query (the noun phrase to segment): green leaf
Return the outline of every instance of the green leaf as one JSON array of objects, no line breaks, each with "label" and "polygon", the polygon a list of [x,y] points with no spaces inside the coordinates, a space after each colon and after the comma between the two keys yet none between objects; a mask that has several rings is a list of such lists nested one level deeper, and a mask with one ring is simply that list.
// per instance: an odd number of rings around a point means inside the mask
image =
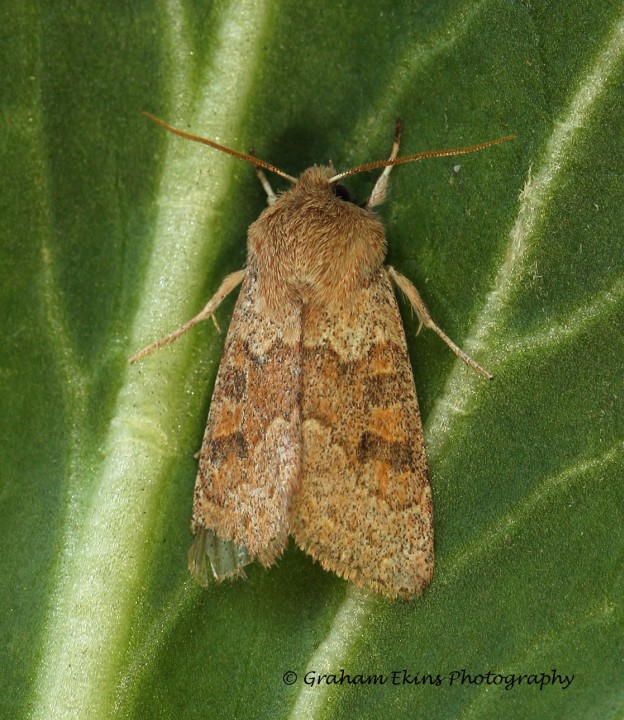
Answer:
[{"label": "green leaf", "polygon": [[[139,4],[77,2],[56,6],[26,2],[2,6],[2,161],[0,429],[3,609],[0,630],[0,716],[43,718],[231,717],[362,718],[620,717],[623,711],[622,524],[624,255],[622,251],[624,8],[621,2],[383,2],[238,2]],[[467,145],[514,133],[517,141],[474,155],[428,161],[396,169],[382,215],[388,231],[389,261],[417,284],[438,323],[496,377],[490,384],[466,369],[431,332],[414,337],[418,325],[407,308],[404,317],[425,426],[436,515],[436,575],[427,594],[410,602],[390,602],[359,591],[316,565],[292,544],[274,569],[249,568],[249,580],[201,589],[192,584],[185,566],[196,461],[223,340],[208,323],[134,367],[126,363],[131,353],[179,326],[199,310],[225,274],[244,265],[246,228],[265,204],[251,166],[165,133],[140,115],[145,109],[184,129],[261,157],[291,174],[331,158],[338,169],[387,157],[396,117],[404,119],[403,153]],[[310,684],[321,674],[342,674],[385,676],[384,684]],[[527,676],[574,676],[569,688],[529,685]],[[373,172],[348,179],[353,194],[365,198],[376,177]],[[217,314],[225,326],[234,304],[230,299]],[[517,678],[512,688],[493,683],[496,675]],[[392,684],[405,671],[422,684]]]}]

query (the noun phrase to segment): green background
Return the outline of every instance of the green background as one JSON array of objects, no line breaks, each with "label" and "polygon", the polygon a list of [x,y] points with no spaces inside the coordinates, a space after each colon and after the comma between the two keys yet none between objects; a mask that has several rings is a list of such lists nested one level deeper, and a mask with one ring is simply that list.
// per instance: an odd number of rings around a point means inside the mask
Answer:
[{"label": "green background", "polygon": [[[1,531],[0,716],[14,718],[453,718],[620,718],[624,709],[622,524],[624,255],[622,251],[624,130],[624,7],[621,2],[406,2],[105,2],[34,3],[0,5],[2,120],[0,214],[0,523]],[[436,517],[436,575],[425,596],[408,603],[386,601],[358,591],[316,565],[292,544],[274,569],[250,568],[248,581],[200,589],[192,584],[185,566],[196,461],[224,336],[207,323],[135,367],[125,361],[136,349],[178,327],[201,307],[225,274],[244,265],[246,228],[264,207],[265,197],[250,165],[168,135],[140,115],[143,110],[243,151],[249,149],[291,174],[330,159],[341,169],[387,156],[396,117],[404,119],[403,153],[473,144],[515,132],[517,141],[465,157],[431,160],[394,170],[388,202],[380,209],[389,236],[389,261],[416,283],[439,325],[496,376],[489,384],[461,365],[432,332],[415,337],[417,320],[402,307],[428,444]],[[574,674],[570,688],[490,685],[392,686],[305,685],[304,673],[341,673],[448,673]],[[345,183],[361,199],[371,190],[376,175],[368,172]],[[217,313],[224,327],[234,306],[232,298]],[[289,669],[299,674],[293,686],[282,681]]]}]

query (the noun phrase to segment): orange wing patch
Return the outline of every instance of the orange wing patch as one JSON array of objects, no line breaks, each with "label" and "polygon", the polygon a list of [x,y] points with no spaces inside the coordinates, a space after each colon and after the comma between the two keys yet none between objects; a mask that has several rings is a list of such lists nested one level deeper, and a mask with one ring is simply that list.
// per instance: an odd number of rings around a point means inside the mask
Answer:
[{"label": "orange wing patch", "polygon": [[270,565],[284,549],[289,534],[288,519],[289,501],[297,487],[301,460],[301,423],[300,404],[301,382],[301,311],[295,306],[282,308],[278,317],[270,316],[259,304],[256,275],[249,269],[241,289],[222,356],[201,451],[193,505],[192,528],[198,535],[189,555],[190,570],[203,585],[207,582],[207,554],[217,579],[241,573],[242,566],[256,559],[266,566]]},{"label": "orange wing patch", "polygon": [[433,526],[431,493],[428,481],[422,428],[402,323],[387,271],[382,267],[369,285],[356,291],[345,304],[303,311],[302,481],[299,491],[293,498],[290,522],[295,541],[324,566],[349,580],[388,596],[408,598],[421,592],[431,579],[433,568]]}]

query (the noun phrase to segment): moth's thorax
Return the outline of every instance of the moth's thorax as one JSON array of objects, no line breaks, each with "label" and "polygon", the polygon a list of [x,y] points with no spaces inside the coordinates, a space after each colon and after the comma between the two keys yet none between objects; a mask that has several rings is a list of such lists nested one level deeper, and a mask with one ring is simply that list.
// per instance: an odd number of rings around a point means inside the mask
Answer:
[{"label": "moth's thorax", "polygon": [[347,300],[355,288],[367,283],[374,272],[383,263],[386,247],[384,229],[374,213],[338,197],[327,180],[336,173],[332,168],[313,166],[302,173],[292,188],[280,195],[275,203],[264,211],[250,227],[248,241],[248,266],[257,272],[259,293],[266,304],[276,309],[286,302],[298,301],[320,305]]}]

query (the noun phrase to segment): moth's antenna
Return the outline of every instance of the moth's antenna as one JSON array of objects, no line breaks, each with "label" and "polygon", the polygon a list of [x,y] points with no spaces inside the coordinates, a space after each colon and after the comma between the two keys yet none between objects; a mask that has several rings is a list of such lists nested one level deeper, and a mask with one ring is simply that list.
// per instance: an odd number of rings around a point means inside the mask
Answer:
[{"label": "moth's antenna", "polygon": [[174,134],[187,139],[204,144],[246,161],[257,167],[261,167],[278,175],[295,184],[296,179],[271,164],[252,156],[234,150],[208,139],[188,133],[173,127],[148,112],[143,112],[144,115],[165,129]]},{"label": "moth's antenna", "polygon": [[393,159],[373,162],[358,166],[354,168],[338,174],[328,180],[331,185],[345,177],[369,170],[403,164],[429,158],[457,156],[474,152],[505,142],[516,139],[516,135],[510,135],[502,138],[463,148],[432,151],[428,151],[409,155]]}]

